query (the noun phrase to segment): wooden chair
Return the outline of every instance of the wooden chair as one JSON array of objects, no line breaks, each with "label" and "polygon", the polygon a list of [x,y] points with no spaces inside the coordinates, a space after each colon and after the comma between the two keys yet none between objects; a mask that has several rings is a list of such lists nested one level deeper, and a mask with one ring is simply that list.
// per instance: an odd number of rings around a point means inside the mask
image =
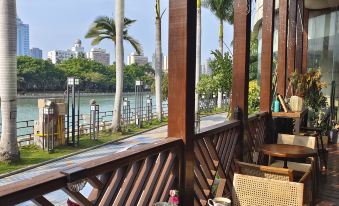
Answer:
[{"label": "wooden chair", "polygon": [[304,200],[304,184],[302,183],[291,182],[265,178],[240,174],[234,174],[232,194],[232,202],[234,206],[273,206],[283,206],[287,205],[292,206],[296,206],[309,205],[307,204],[303,204]]},{"label": "wooden chair", "polygon": [[[302,176],[298,183],[294,182],[294,172],[290,169],[270,167],[271,166],[263,166],[246,163],[237,161],[238,174],[244,175],[237,180],[235,174],[234,191],[236,195],[233,194],[234,205],[302,205],[302,201],[307,205],[312,204],[313,200],[312,184],[311,177],[311,170]],[[296,202],[299,198],[300,204],[296,204]],[[254,202],[250,199],[264,199],[262,200],[253,200]],[[275,202],[276,197],[279,200]],[[278,190],[280,186],[282,190]],[[294,200],[286,200],[289,198]],[[257,183],[260,185],[253,185]],[[242,184],[247,185],[248,186],[243,186]],[[297,192],[300,188],[302,190]],[[277,192],[281,191],[282,193],[278,193]],[[249,199],[246,197],[252,197]],[[276,196],[273,194],[276,193]],[[260,178],[262,179],[255,179]]]}]

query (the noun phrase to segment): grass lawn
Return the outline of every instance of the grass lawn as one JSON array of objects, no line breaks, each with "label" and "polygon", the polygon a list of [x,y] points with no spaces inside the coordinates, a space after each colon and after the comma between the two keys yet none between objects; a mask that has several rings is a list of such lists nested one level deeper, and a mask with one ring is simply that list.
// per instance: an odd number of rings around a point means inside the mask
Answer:
[{"label": "grass lawn", "polygon": [[53,153],[49,153],[46,151],[44,151],[35,145],[31,145],[25,146],[20,148],[20,153],[21,159],[18,161],[10,163],[0,163],[0,174],[6,173],[47,161],[53,159],[57,158],[89,148],[99,145],[126,137],[140,132],[154,128],[167,124],[167,119],[166,119],[161,123],[155,120],[150,124],[145,124],[144,122],[143,128],[140,129],[135,127],[123,128],[123,132],[117,133],[111,133],[107,131],[100,132],[98,140],[90,140],[88,135],[82,135],[80,138],[80,143],[78,147],[64,146],[60,146],[56,147]]}]

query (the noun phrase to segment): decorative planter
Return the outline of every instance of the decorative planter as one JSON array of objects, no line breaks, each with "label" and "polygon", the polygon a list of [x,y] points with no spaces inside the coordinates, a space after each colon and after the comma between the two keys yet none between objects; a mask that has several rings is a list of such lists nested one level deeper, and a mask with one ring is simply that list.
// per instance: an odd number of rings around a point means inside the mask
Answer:
[{"label": "decorative planter", "polygon": [[293,112],[301,112],[303,110],[304,104],[304,99],[298,96],[291,96],[290,101],[290,107]]}]

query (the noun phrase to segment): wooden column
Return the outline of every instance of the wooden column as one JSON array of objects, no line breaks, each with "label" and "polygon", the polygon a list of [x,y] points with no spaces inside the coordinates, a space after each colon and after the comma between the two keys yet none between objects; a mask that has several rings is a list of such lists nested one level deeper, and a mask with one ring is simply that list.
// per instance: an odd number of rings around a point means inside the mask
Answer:
[{"label": "wooden column", "polygon": [[196,1],[192,0],[171,0],[169,4],[169,84],[168,105],[169,109],[168,132],[168,137],[181,137],[185,144],[184,154],[181,158],[180,171],[180,193],[182,200],[181,205],[194,205],[193,201],[194,193],[193,183],[194,181],[194,146],[193,142],[194,136],[194,110],[195,88],[195,64],[196,42]]},{"label": "wooden column", "polygon": [[[292,74],[295,70],[295,64],[296,36],[296,27],[297,7],[297,0],[290,0],[289,9],[289,19],[288,38],[287,58],[287,78],[289,78],[290,74]],[[289,90],[287,95],[290,96],[291,94],[290,90]],[[287,87],[289,83],[287,79]]]},{"label": "wooden column", "polygon": [[262,41],[261,70],[261,78],[260,101],[260,111],[265,112],[271,112],[272,91],[272,71],[273,43],[274,27],[275,5],[275,1],[269,0],[263,0],[263,14],[262,35],[262,39],[265,41]]},{"label": "wooden column", "polygon": [[286,79],[287,57],[287,44],[288,22],[288,0],[280,0],[279,3],[279,20],[278,51],[278,56],[277,77],[277,93],[285,97],[286,93]]},{"label": "wooden column", "polygon": [[[232,96],[232,107],[231,105],[232,114],[234,114],[234,110],[241,110],[237,112],[238,119],[242,121],[242,127],[245,128],[247,124],[248,116],[248,98],[249,76],[250,45],[251,23],[251,5],[245,0],[234,0],[234,36],[233,69]],[[244,138],[243,130],[242,128],[239,140],[239,145],[244,145],[243,144]],[[242,159],[243,150],[242,152],[243,147],[241,146],[239,153],[239,158]]]},{"label": "wooden column", "polygon": [[305,8],[304,9],[303,27],[303,47],[302,70],[303,73],[306,73],[308,69],[307,67],[308,61],[307,63],[308,55],[308,28],[309,14],[309,10]]},{"label": "wooden column", "polygon": [[298,73],[302,73],[302,67],[303,49],[303,22],[304,0],[297,0],[297,16],[296,35],[296,56],[295,69],[296,69]]}]

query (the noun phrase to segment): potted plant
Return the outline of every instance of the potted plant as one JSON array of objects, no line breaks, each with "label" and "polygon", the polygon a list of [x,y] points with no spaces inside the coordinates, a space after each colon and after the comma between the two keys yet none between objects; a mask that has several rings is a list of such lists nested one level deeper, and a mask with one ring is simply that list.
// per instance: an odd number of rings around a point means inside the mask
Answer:
[{"label": "potted plant", "polygon": [[292,73],[289,79],[291,91],[292,91],[292,95],[290,99],[290,107],[293,112],[299,112],[303,110],[304,106],[304,100],[306,88],[306,85],[305,76],[296,72],[295,72],[293,73]]}]

